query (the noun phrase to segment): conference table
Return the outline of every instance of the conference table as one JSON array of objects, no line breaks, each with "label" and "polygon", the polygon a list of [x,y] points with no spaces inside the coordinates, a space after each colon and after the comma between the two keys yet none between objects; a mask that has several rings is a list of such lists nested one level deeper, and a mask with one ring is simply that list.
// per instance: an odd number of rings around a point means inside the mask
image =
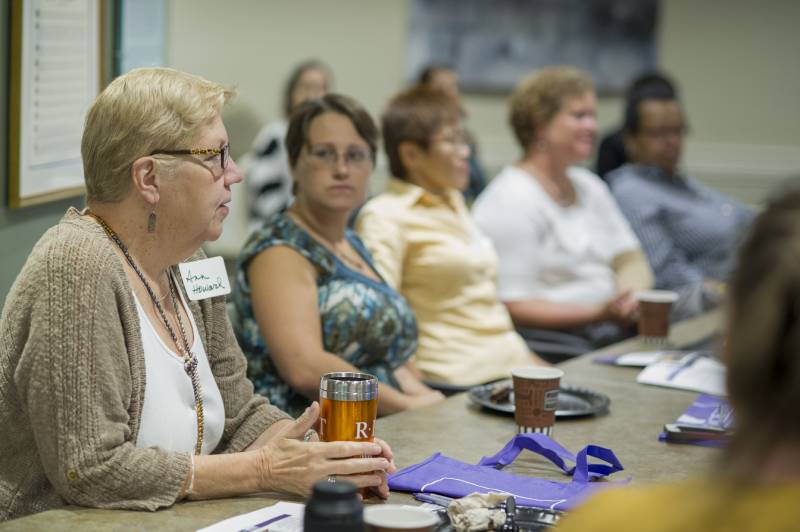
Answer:
[{"label": "conference table", "polygon": [[[631,484],[646,484],[665,481],[675,481],[701,474],[713,467],[721,455],[718,449],[660,442],[658,436],[664,424],[673,422],[692,402],[698,393],[643,385],[636,382],[637,369],[593,363],[593,357],[644,350],[640,340],[634,338],[558,365],[566,373],[561,383],[593,390],[610,397],[610,407],[606,414],[570,419],[559,419],[554,428],[553,439],[574,453],[589,443],[612,449],[625,468],[610,479],[631,479]],[[418,463],[437,452],[472,464],[497,452],[515,435],[516,427],[513,416],[500,414],[474,404],[467,393],[460,393],[429,407],[397,414],[377,420],[376,434],[391,443],[397,466],[401,468]],[[36,531],[41,530],[195,530],[236,515],[260,509],[281,500],[303,502],[300,498],[274,494],[258,494],[244,497],[206,501],[181,502],[156,512],[143,512],[91,509],[72,506],[48,511],[0,524],[0,530]],[[721,312],[715,311],[673,326],[669,341],[677,347],[690,345],[717,332],[722,323]],[[569,481],[551,462],[525,451],[506,471],[560,481]],[[409,494],[392,492],[388,502],[402,504],[418,504]]]}]

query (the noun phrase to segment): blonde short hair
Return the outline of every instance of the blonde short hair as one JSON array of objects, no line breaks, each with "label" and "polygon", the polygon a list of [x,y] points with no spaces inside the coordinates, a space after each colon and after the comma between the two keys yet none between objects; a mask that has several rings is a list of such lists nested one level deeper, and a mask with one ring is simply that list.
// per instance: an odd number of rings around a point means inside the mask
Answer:
[{"label": "blonde short hair", "polygon": [[510,107],[509,120],[515,135],[523,150],[528,149],[535,140],[540,130],[549,123],[560,110],[566,99],[580,96],[594,89],[590,74],[573,67],[562,66],[543,69],[519,83],[510,97]]},{"label": "blonde short hair", "polygon": [[81,147],[88,201],[113,202],[123,199],[130,185],[129,173],[131,165],[136,159],[159,149],[188,149],[204,127],[220,115],[225,104],[234,94],[234,90],[191,74],[168,68],[139,68],[114,79],[96,99],[87,113]]}]

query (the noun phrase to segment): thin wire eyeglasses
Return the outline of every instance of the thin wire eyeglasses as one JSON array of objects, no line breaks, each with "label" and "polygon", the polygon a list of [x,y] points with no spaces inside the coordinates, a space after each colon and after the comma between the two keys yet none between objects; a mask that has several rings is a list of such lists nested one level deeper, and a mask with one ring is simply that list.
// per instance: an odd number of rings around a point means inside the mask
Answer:
[{"label": "thin wire eyeglasses", "polygon": [[458,147],[469,146],[469,142],[466,133],[462,130],[455,130],[455,131],[436,136],[431,139],[432,142],[441,142],[449,144]]},{"label": "thin wire eyeglasses", "polygon": [[150,153],[151,156],[160,154],[167,155],[191,155],[200,156],[207,155],[220,157],[220,165],[223,172],[226,168],[229,160],[230,144],[227,144],[221,148],[200,148],[177,150],[155,150]]},{"label": "thin wire eyeglasses", "polygon": [[331,168],[335,168],[338,164],[341,157],[346,166],[357,167],[363,166],[372,161],[371,152],[367,149],[355,147],[350,147],[341,155],[332,145],[318,145],[308,147],[308,152],[313,161]]}]

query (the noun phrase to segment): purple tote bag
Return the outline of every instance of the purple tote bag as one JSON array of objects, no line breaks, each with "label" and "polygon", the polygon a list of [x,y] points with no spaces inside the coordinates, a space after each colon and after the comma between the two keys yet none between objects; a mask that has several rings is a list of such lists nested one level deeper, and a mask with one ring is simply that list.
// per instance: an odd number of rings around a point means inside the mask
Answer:
[{"label": "purple tote bag", "polygon": [[[420,493],[434,493],[455,498],[460,498],[475,492],[486,493],[509,493],[515,497],[517,505],[560,511],[569,510],[597,490],[610,484],[591,481],[623,470],[623,466],[610,449],[589,444],[574,455],[550,438],[540,433],[525,433],[514,436],[505,447],[493,456],[485,457],[476,465],[468,464],[436,453],[421,463],[404,468],[389,477],[389,487],[393,490]],[[539,478],[522,476],[501,471],[502,467],[511,464],[525,448],[548,459],[572,478],[571,482],[562,483]],[[589,456],[602,460],[606,463],[588,463]],[[564,460],[575,463],[570,467]]]}]

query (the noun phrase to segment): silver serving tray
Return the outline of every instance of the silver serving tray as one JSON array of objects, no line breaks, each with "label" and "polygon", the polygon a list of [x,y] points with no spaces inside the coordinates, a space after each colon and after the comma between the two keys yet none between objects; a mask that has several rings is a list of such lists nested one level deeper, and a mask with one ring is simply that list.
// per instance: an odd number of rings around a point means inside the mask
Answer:
[{"label": "silver serving tray", "polygon": [[[609,396],[588,389],[562,383],[559,393],[558,406],[556,412],[557,418],[563,418],[587,416],[607,413],[610,403]],[[470,388],[469,393],[470,399],[476,404],[493,411],[506,414],[514,414],[514,397],[512,380],[508,379]],[[496,402],[491,399],[492,394],[504,387],[511,388],[510,392],[506,400]]]}]

